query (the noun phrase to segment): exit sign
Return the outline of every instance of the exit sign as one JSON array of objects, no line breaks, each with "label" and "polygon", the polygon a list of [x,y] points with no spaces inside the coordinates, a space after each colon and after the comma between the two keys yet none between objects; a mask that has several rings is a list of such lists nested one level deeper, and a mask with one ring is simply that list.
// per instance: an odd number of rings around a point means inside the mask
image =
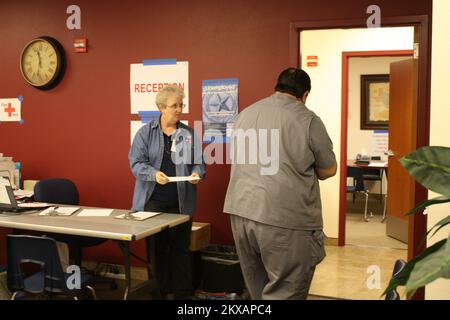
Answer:
[{"label": "exit sign", "polygon": [[316,55],[310,55],[312,56],[307,56],[307,66],[310,67],[317,67],[318,65],[318,56]]}]

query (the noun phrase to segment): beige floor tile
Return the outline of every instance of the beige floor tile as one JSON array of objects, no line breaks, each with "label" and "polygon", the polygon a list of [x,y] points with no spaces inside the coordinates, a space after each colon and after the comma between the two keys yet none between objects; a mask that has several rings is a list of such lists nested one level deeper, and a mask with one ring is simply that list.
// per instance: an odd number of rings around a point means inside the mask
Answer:
[{"label": "beige floor tile", "polygon": [[[372,300],[382,299],[381,295],[390,280],[395,260],[400,259],[406,259],[407,251],[403,250],[386,248],[362,247],[348,245],[344,247],[330,246],[326,246],[327,256],[322,263],[317,266],[310,292],[313,295],[345,299]],[[373,274],[369,268],[378,268],[380,277],[379,288],[369,288],[368,281]]]}]

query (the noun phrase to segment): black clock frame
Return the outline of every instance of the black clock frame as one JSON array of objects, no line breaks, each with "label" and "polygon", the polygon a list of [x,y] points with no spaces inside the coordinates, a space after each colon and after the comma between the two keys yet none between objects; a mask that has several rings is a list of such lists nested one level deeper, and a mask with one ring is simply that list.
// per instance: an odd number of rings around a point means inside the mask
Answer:
[{"label": "black clock frame", "polygon": [[20,63],[21,71],[22,74],[25,78],[22,68],[22,64],[23,54],[28,47],[31,42],[41,39],[47,41],[54,47],[59,60],[60,64],[57,65],[55,74],[51,80],[47,84],[40,86],[34,85],[27,81],[31,86],[40,90],[48,90],[54,88],[58,84],[59,84],[63,77],[65,73],[66,67],[66,62],[65,51],[62,45],[55,38],[48,36],[41,36],[34,39],[27,44],[22,51]]}]

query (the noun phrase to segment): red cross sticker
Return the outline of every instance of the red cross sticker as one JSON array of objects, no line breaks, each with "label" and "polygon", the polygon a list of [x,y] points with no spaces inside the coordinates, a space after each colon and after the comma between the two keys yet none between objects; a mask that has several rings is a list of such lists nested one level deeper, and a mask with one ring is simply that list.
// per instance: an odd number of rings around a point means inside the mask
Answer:
[{"label": "red cross sticker", "polygon": [[12,108],[11,103],[8,103],[8,107],[3,110],[7,113],[8,113],[8,117],[11,117],[13,112],[15,112],[15,108]]}]

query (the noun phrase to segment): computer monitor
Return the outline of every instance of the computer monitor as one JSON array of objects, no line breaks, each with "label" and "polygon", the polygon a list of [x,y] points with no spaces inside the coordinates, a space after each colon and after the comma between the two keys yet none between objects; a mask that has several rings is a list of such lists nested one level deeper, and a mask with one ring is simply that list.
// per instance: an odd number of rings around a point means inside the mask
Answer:
[{"label": "computer monitor", "polygon": [[19,207],[15,198],[11,184],[9,178],[0,176],[0,211],[15,211],[20,208]]}]

